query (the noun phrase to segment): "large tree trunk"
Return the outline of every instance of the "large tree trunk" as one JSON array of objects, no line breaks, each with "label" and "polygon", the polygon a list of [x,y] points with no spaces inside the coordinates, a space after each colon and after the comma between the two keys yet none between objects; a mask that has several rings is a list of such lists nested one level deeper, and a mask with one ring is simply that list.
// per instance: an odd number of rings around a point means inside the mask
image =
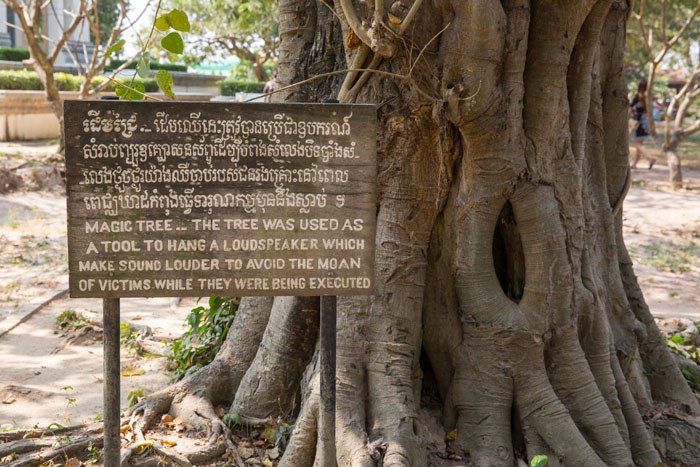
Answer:
[{"label": "large tree trunk", "polygon": [[[353,72],[343,86],[342,99],[379,105],[379,198],[376,245],[377,296],[338,298],[337,414],[337,459],[340,466],[401,465],[424,466],[435,462],[424,442],[452,432],[451,451],[477,465],[512,465],[518,460],[548,453],[551,465],[656,465],[661,461],[642,419],[641,413],[658,403],[697,415],[699,406],[667,350],[644,301],[622,239],[621,206],[629,181],[626,90],[623,63],[625,24],[629,6],[626,1],[441,0],[422,2],[408,29],[395,26],[396,18],[403,20],[414,3],[402,0],[383,6],[393,15],[373,14],[370,2],[353,4],[358,16],[373,24],[370,44],[358,44],[366,34],[348,28],[348,1],[336,1],[336,12],[330,12],[324,0],[281,0],[280,5],[281,48],[277,80],[281,86],[344,67],[378,69],[381,73]],[[225,431],[211,404],[224,403],[250,424],[282,414],[296,414],[295,430],[281,464],[292,466],[313,465],[317,453],[318,373],[314,352],[317,300],[284,298],[243,300],[227,342],[214,362],[189,378],[145,400],[135,408],[148,424],[164,411],[211,420],[214,435]],[[342,81],[334,75],[278,94],[280,99],[316,101],[338,95]],[[421,406],[422,368],[429,371],[439,394],[444,416],[428,421]]]}]

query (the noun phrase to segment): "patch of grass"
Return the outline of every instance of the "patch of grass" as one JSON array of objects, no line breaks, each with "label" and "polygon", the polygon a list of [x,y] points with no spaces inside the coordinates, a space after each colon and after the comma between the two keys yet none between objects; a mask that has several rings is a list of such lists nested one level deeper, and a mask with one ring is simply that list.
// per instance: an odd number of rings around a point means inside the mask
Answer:
[{"label": "patch of grass", "polygon": [[676,245],[666,242],[654,243],[644,245],[644,249],[650,260],[650,265],[656,269],[668,271],[681,274],[689,272],[695,264],[700,253],[700,248],[693,243],[686,245]]},{"label": "patch of grass", "polygon": [[11,209],[7,214],[6,219],[5,217],[5,222],[8,227],[12,229],[17,229],[20,224],[20,215],[18,209]]}]

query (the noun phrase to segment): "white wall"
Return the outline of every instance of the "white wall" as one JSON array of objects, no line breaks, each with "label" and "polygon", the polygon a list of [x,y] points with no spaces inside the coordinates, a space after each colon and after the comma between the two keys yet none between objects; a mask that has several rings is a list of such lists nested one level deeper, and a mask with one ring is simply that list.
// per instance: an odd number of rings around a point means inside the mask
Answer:
[{"label": "white wall", "polygon": [[10,46],[10,40],[8,32],[8,26],[6,25],[7,17],[7,8],[4,3],[0,3],[0,46]]}]

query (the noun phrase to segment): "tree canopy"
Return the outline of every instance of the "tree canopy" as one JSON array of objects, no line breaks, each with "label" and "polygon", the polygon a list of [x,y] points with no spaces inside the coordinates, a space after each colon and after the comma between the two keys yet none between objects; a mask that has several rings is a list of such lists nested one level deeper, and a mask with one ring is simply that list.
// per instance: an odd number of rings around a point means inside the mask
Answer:
[{"label": "tree canopy", "polygon": [[255,79],[266,82],[270,77],[269,66],[275,61],[279,40],[277,18],[277,2],[273,0],[165,0],[163,9],[171,9],[176,8],[187,12],[192,26],[192,37],[198,37],[193,43],[193,50],[190,54],[190,60],[199,61],[205,56],[215,55],[224,56],[236,56],[244,67],[248,68]]}]

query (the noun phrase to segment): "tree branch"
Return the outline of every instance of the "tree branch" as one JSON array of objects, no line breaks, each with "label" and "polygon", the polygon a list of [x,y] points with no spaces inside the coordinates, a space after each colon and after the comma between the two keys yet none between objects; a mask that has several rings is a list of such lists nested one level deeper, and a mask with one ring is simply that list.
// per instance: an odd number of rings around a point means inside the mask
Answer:
[{"label": "tree branch", "polygon": [[632,12],[637,22],[645,49],[647,53],[647,58],[652,61],[653,58],[653,52],[652,48],[651,43],[647,35],[647,30],[644,21],[644,16],[643,16],[646,4],[646,0],[642,0],[639,5],[639,11],[636,13]]},{"label": "tree branch", "polygon": [[676,33],[669,41],[664,43],[664,46],[657,56],[654,60],[658,63],[662,61],[665,56],[682,37],[685,32],[692,23],[700,10],[700,1],[681,27]]},{"label": "tree branch", "polygon": [[56,43],[53,50],[47,58],[50,63],[54,64],[62,50],[72,35],[82,22],[87,14],[86,9],[87,5],[86,0],[80,0],[79,5],[79,11],[74,17],[67,29],[65,29],[59,39]]}]

